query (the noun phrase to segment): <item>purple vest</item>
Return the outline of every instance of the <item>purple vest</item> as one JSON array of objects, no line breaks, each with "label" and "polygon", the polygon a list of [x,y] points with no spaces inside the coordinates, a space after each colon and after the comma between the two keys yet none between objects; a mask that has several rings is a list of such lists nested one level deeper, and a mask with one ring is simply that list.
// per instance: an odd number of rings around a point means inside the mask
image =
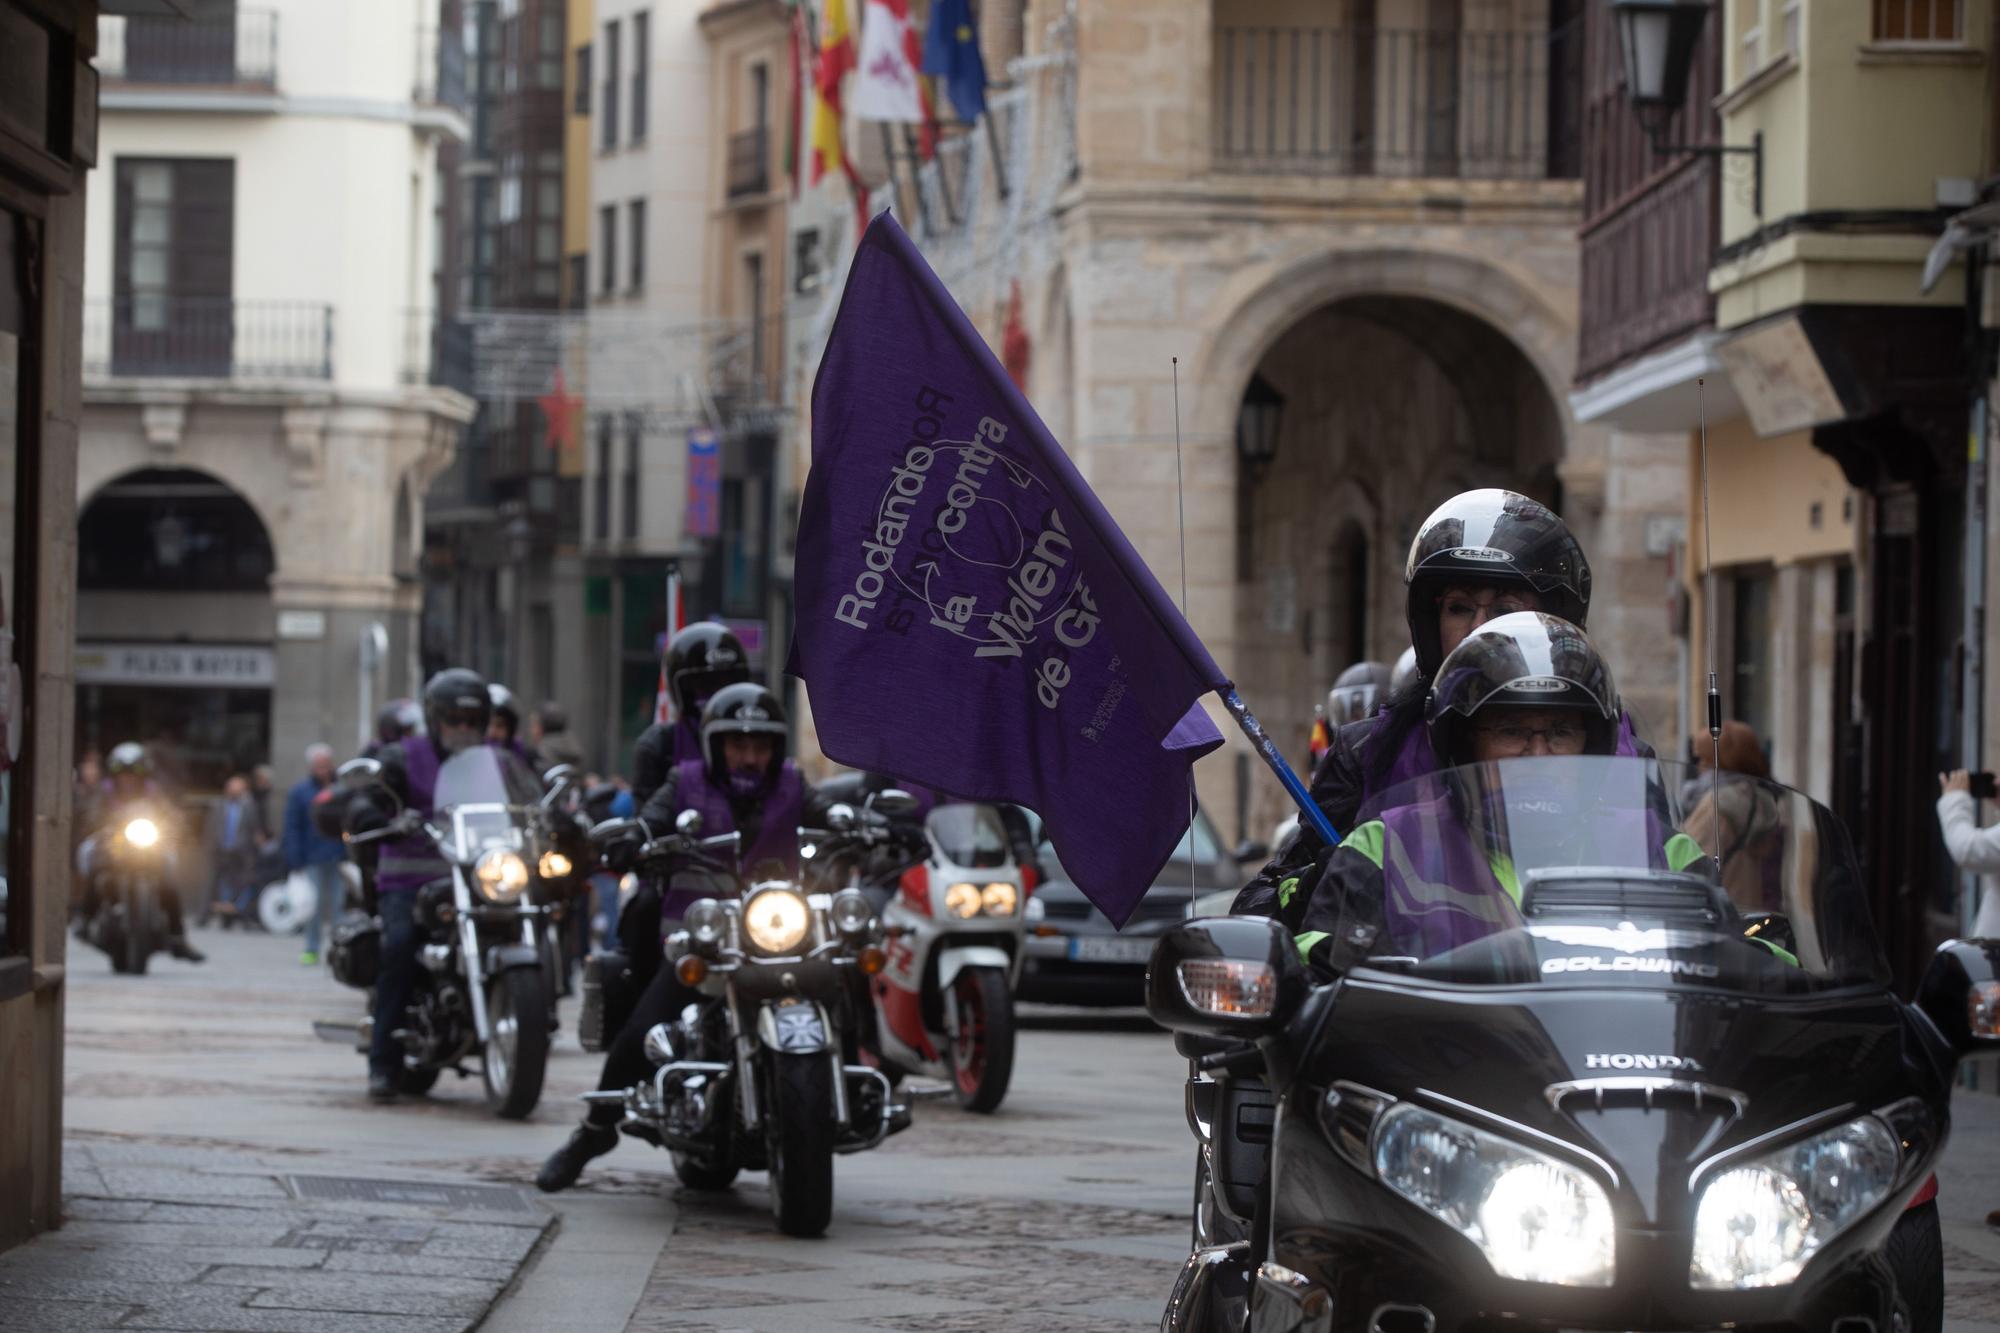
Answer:
[{"label": "purple vest", "polygon": [[[377,892],[413,891],[426,883],[449,873],[449,863],[442,859],[429,839],[419,835],[414,837],[389,841],[382,846],[376,874]],[[432,814],[436,780],[441,766],[441,759],[427,736],[411,736],[399,743],[403,755],[411,809],[426,817]]]},{"label": "purple vest", "polygon": [[[755,842],[741,848],[739,862],[746,869],[763,860],[774,859],[783,864],[789,876],[798,875],[798,824],[803,811],[804,782],[794,763],[786,760],[773,790],[764,799],[762,820]],[[696,810],[703,819],[702,837],[736,832],[735,817],[725,793],[710,783],[704,763],[697,760],[677,764],[675,793],[678,810]],[[712,896],[708,891],[671,889],[663,896],[663,916],[674,919],[697,897]]]},{"label": "purple vest", "polygon": [[671,733],[673,744],[672,763],[677,766],[691,762],[700,763],[704,761],[700,740],[699,725],[693,718],[681,717],[673,725]]},{"label": "purple vest", "polygon": [[[1430,775],[1438,770],[1440,765],[1432,746],[1427,726],[1418,726],[1411,729],[1380,787],[1373,782],[1373,765],[1364,760],[1361,766],[1362,776],[1361,806],[1389,788]],[[1624,757],[1637,757],[1642,754],[1628,715],[1621,709],[1615,754]],[[1389,713],[1384,709],[1363,743],[1364,751],[1378,740],[1387,724]]]}]

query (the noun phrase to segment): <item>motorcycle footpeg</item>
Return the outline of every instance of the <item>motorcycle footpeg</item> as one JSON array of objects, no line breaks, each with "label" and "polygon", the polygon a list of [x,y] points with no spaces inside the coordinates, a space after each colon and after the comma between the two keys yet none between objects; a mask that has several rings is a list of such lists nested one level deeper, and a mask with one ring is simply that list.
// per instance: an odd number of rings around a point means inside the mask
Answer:
[{"label": "motorcycle footpeg", "polygon": [[662,1148],[666,1146],[659,1130],[654,1126],[638,1121],[629,1121],[620,1125],[620,1129],[623,1134],[648,1143],[655,1148]]},{"label": "motorcycle footpeg", "polygon": [[893,1135],[911,1127],[913,1123],[912,1107],[906,1102],[896,1102],[888,1105],[884,1113],[887,1125],[887,1134]]},{"label": "motorcycle footpeg", "polygon": [[913,1105],[921,1102],[949,1100],[956,1095],[950,1086],[923,1086],[911,1085],[902,1089],[907,1104]]},{"label": "motorcycle footpeg", "polygon": [[622,1107],[626,1103],[627,1095],[624,1091],[600,1091],[587,1092],[578,1096],[578,1100],[589,1105],[617,1105]]}]

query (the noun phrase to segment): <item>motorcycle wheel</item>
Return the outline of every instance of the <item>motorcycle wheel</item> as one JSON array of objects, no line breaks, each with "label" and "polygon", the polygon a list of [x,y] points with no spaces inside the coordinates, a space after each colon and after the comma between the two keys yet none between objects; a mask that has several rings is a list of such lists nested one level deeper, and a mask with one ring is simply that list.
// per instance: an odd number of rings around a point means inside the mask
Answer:
[{"label": "motorcycle wheel", "polygon": [[706,1192],[717,1192],[730,1188],[740,1169],[734,1164],[706,1162],[675,1150],[671,1155],[673,1166],[679,1180],[690,1188]]},{"label": "motorcycle wheel", "polygon": [[149,912],[134,902],[128,914],[121,948],[126,965],[120,970],[132,975],[145,975],[154,947],[152,925]]},{"label": "motorcycle wheel", "polygon": [[1944,1288],[1941,1227],[1935,1200],[1906,1211],[1897,1221],[1883,1252],[1895,1276],[1898,1294],[1907,1311],[1909,1333],[1942,1333]]},{"label": "motorcycle wheel", "polygon": [[487,1005],[490,1035],[482,1052],[482,1071],[488,1106],[500,1119],[524,1119],[533,1111],[541,1093],[550,1045],[547,1017],[550,1006],[541,969],[517,966],[490,981]]},{"label": "motorcycle wheel", "polygon": [[993,968],[980,967],[963,970],[954,981],[952,999],[957,1011],[957,1031],[950,1045],[957,1102],[967,1110],[984,1113],[994,1111],[1003,1100],[1010,1080],[1015,1048],[1015,1017],[1005,975]]},{"label": "motorcycle wheel", "polygon": [[824,1053],[772,1056],[772,1090],[768,1151],[772,1209],[779,1231],[797,1238],[822,1235],[832,1219],[833,1166],[831,1061]]}]

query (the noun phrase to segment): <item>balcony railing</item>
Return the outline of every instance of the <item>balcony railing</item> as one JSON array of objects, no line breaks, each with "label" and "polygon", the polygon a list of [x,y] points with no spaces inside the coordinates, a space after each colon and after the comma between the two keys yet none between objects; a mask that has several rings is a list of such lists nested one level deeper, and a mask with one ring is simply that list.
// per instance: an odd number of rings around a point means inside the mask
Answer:
[{"label": "balcony railing", "polygon": [[329,304],[294,301],[234,301],[227,299],[138,295],[85,302],[83,363],[85,375],[207,378],[250,381],[302,379],[326,380],[332,377],[333,307]]},{"label": "balcony railing", "polygon": [[1716,237],[1717,183],[1714,158],[1694,158],[1672,176],[1590,227],[1582,237],[1582,302],[1577,379],[1582,382],[1712,323],[1714,303],[1707,284]]},{"label": "balcony railing", "polygon": [[97,67],[104,79],[129,83],[185,86],[274,88],[277,68],[278,14],[267,10],[239,10],[219,17],[196,19],[139,15],[120,19],[108,17],[103,22]]},{"label": "balcony railing", "polygon": [[728,141],[727,170],[727,195],[732,199],[766,192],[769,188],[769,132],[764,126],[731,134]]},{"label": "balcony railing", "polygon": [[466,60],[462,33],[456,28],[441,29],[424,27],[417,32],[417,59],[412,88],[412,100],[419,104],[440,106],[464,113],[469,109]]},{"label": "balcony railing", "polygon": [[1213,157],[1219,171],[1319,175],[1521,179],[1574,177],[1579,174],[1577,113],[1581,65],[1574,25],[1557,31],[1450,31],[1307,27],[1218,27],[1214,33]]},{"label": "balcony railing", "polygon": [[410,311],[405,315],[404,346],[401,380],[406,385],[429,384],[453,389],[469,395],[473,393],[474,366],[472,329],[464,321],[440,319],[430,311]]}]

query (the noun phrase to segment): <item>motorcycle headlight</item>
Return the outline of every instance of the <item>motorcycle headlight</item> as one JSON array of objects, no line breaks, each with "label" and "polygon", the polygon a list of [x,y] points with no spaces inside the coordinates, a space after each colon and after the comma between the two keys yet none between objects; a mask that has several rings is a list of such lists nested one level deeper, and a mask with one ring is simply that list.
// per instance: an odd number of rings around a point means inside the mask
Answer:
[{"label": "motorcycle headlight", "polygon": [[483,896],[495,904],[507,905],[518,899],[526,889],[530,878],[527,864],[517,852],[496,848],[482,854],[476,864],[475,880]]},{"label": "motorcycle headlight", "polygon": [[874,919],[873,905],[865,894],[855,889],[844,889],[832,896],[828,911],[831,924],[842,936],[856,936],[867,932]]},{"label": "motorcycle headlight", "polygon": [[560,851],[550,850],[543,853],[538,862],[538,875],[545,880],[559,880],[567,877],[572,873],[573,865],[571,859]]},{"label": "motorcycle headlight", "polygon": [[953,916],[962,919],[970,918],[980,912],[982,901],[980,889],[972,883],[954,883],[948,887],[945,897],[946,910]]},{"label": "motorcycle headlight", "polygon": [[773,887],[757,890],[745,902],[743,908],[743,927],[753,945],[765,954],[786,954],[797,950],[805,941],[810,925],[810,913],[806,898],[790,889]]},{"label": "motorcycle headlight", "polygon": [[1894,1185],[1900,1161],[1899,1142],[1881,1120],[1871,1115],[1855,1119],[1832,1130],[1720,1172],[1703,1185],[1696,1212],[1689,1284],[1700,1290],[1728,1290],[1778,1286],[1793,1281],[1820,1247],[1885,1200]]},{"label": "motorcycle headlight", "polygon": [[618,882],[618,891],[621,908],[627,902],[637,893],[640,887],[640,881],[636,873],[628,871],[621,876]]},{"label": "motorcycle headlight", "polygon": [[151,848],[159,842],[160,830],[153,820],[141,817],[130,820],[123,830],[123,838],[133,846],[139,848]]},{"label": "motorcycle headlight", "polygon": [[683,924],[693,942],[705,947],[713,947],[722,940],[726,927],[726,916],[720,904],[712,898],[703,898],[692,903],[683,914]]},{"label": "motorcycle headlight", "polygon": [[996,882],[985,885],[981,893],[982,907],[986,914],[992,916],[1012,916],[1019,905],[1019,892],[1017,886],[1010,883]]},{"label": "motorcycle headlight", "polygon": [[1404,1102],[1388,1109],[1377,1123],[1372,1158],[1382,1183],[1475,1242],[1500,1277],[1575,1287],[1610,1287],[1615,1277],[1615,1231],[1609,1197],[1598,1183],[1570,1164]]}]

